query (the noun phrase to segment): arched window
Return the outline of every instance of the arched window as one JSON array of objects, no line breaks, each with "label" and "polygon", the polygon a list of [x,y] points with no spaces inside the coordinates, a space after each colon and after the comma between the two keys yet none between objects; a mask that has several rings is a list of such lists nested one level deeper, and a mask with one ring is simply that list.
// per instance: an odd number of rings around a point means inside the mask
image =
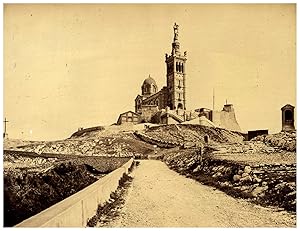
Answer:
[{"label": "arched window", "polygon": [[181,67],[182,73],[184,73],[184,64],[182,62]]},{"label": "arched window", "polygon": [[179,103],[177,107],[179,109],[183,109],[183,107],[182,103]]},{"label": "arched window", "polygon": [[286,110],[285,113],[285,118],[286,122],[288,120],[293,120],[293,115],[291,110]]},{"label": "arched window", "polygon": [[181,72],[181,64],[179,62],[179,72]]},{"label": "arched window", "polygon": [[153,83],[152,87],[153,93],[156,93],[157,92],[157,88]]}]

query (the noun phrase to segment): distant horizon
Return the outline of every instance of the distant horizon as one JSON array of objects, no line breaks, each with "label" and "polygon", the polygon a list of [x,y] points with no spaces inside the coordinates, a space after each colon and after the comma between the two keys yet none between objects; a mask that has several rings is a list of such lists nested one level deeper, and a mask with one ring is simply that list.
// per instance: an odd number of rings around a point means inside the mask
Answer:
[{"label": "distant horizon", "polygon": [[[187,109],[191,110],[203,107],[212,109],[213,88],[215,91],[215,110],[222,110],[226,100],[233,105],[237,120],[243,132],[250,130],[268,129],[270,133],[281,132],[281,107],[287,104],[296,106],[296,4],[146,4],[78,4],[4,4],[4,96],[3,115],[8,118],[7,131],[9,139],[45,141],[66,139],[80,127],[109,126],[117,121],[119,114],[129,110],[134,111],[134,99],[141,91],[142,82],[150,75],[155,79],[159,90],[166,85],[165,53],[170,53],[174,23],[179,24],[179,39],[182,52],[187,50]],[[298,120],[295,108],[295,125]]]}]

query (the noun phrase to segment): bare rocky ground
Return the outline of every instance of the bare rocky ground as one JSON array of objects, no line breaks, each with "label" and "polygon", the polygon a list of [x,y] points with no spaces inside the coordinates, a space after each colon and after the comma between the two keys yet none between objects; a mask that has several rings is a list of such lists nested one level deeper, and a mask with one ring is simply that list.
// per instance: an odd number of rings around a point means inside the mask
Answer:
[{"label": "bare rocky ground", "polygon": [[86,187],[115,169],[123,165],[130,158],[104,157],[81,157],[60,155],[56,154],[50,155],[42,154],[37,156],[33,153],[29,153],[6,151],[4,153],[4,226],[7,227],[15,225],[24,220],[38,213],[56,203],[68,197]]},{"label": "bare rocky ground", "polygon": [[163,160],[170,168],[179,173],[207,185],[215,187],[236,198],[243,198],[256,203],[256,204],[278,206],[288,211],[295,212],[296,210],[296,164],[269,164],[261,163],[251,164],[251,162],[247,164],[245,161],[236,161],[214,158],[214,151],[205,151],[201,156],[198,149],[177,149],[163,155]]},{"label": "bare rocky ground", "polygon": [[72,155],[91,156],[124,157],[130,157],[134,155],[142,153],[146,155],[154,150],[153,149],[152,145],[148,144],[137,139],[133,134],[132,129],[140,129],[140,126],[134,127],[133,128],[124,126],[113,126],[103,130],[99,130],[83,133],[78,136],[72,136],[68,139],[56,141],[39,142],[23,145],[18,146],[18,149],[23,151],[34,152],[39,154],[46,153],[50,153]]},{"label": "bare rocky ground", "polygon": [[214,188],[203,185],[191,179],[188,179],[169,169],[165,164],[160,161],[154,160],[146,160],[141,162],[140,166],[133,172],[133,180],[124,204],[117,218],[107,223],[104,227],[295,227],[295,217],[285,211],[280,211],[275,208],[266,208],[253,204],[241,199],[237,200]]},{"label": "bare rocky ground", "polygon": [[[84,188],[94,182],[101,177],[119,167],[129,160],[130,157],[134,155],[138,156],[142,153],[152,152],[153,148],[152,146],[134,138],[133,133],[129,134],[125,132],[115,130],[111,132],[109,131],[87,134],[82,134],[82,136],[64,140],[48,142],[38,141],[4,140],[3,170],[4,172],[4,225],[7,227],[12,226],[60,201]],[[123,153],[121,156],[119,152]]]},{"label": "bare rocky ground", "polygon": [[[277,209],[283,208],[289,211],[294,211],[296,206],[296,150],[296,133],[282,133],[260,137],[248,142],[243,141],[243,134],[226,130],[194,125],[170,125],[158,126],[143,130],[143,126],[132,127],[114,126],[109,128],[80,132],[65,140],[46,142],[29,142],[6,140],[3,147],[12,152],[4,152],[4,173],[6,180],[5,190],[9,189],[6,194],[11,197],[8,201],[13,201],[12,205],[16,206],[26,196],[23,207],[32,208],[37,199],[36,195],[45,195],[51,191],[40,179],[47,178],[47,174],[52,175],[55,171],[54,166],[59,166],[70,162],[70,171],[64,179],[66,183],[62,183],[60,187],[67,187],[73,193],[80,189],[73,180],[73,175],[80,174],[83,180],[89,183],[117,167],[122,162],[114,161],[121,157],[128,158],[134,156],[140,158],[145,158],[149,157],[165,161],[170,168],[185,176],[222,190],[232,196],[230,200],[237,201],[233,198],[244,198],[257,204],[275,205]],[[287,219],[277,224],[267,218],[266,226],[292,226],[295,222],[294,215],[281,210],[278,215],[282,214]],[[205,162],[199,164],[195,150],[204,145],[210,155]],[[191,220],[175,222],[181,216],[174,212],[175,219],[174,226],[193,224],[203,226],[207,223],[195,223]],[[238,225],[238,220],[226,223],[224,217],[225,226],[221,226],[222,222],[211,220],[212,224],[222,227],[234,227]],[[241,219],[239,227],[248,226],[243,216],[236,216]],[[252,218],[258,222],[249,225],[249,227],[259,226],[264,223],[257,218]],[[161,220],[153,215],[152,220],[158,220],[148,224],[160,224]],[[165,212],[161,211],[161,217],[166,212],[170,218],[172,213],[164,206]],[[145,186],[143,193],[147,191],[152,192],[151,186]],[[135,226],[147,225],[142,220],[140,224],[136,221]],[[263,216],[263,212],[270,208],[260,209],[259,215]],[[204,137],[209,136],[209,142],[205,144]],[[171,185],[172,190],[175,195],[177,190]],[[28,216],[33,213],[22,212]],[[147,214],[148,207],[142,212]],[[224,195],[220,191],[215,195]],[[203,174],[210,176],[203,179]],[[163,187],[170,187],[167,185],[159,184]],[[15,211],[19,210],[10,210],[11,215]],[[40,188],[48,188],[45,192]],[[13,149],[19,152],[13,153]],[[104,162],[101,158],[107,158]],[[246,170],[246,166],[252,168]],[[243,200],[237,199],[243,204]],[[174,206],[175,210],[180,208]],[[162,175],[167,171],[163,170]],[[128,226],[125,221],[124,226]]]},{"label": "bare rocky ground", "polygon": [[93,174],[83,165],[75,165],[71,163],[62,163],[44,172],[11,171],[6,171],[4,175],[4,226],[7,227],[13,226],[26,219],[38,213],[56,203],[66,198],[89,185],[95,182],[98,178]]}]

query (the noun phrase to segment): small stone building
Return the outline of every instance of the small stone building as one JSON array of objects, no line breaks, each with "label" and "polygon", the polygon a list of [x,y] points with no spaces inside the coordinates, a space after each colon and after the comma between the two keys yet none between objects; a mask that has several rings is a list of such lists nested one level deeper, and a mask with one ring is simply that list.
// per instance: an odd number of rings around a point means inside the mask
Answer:
[{"label": "small stone building", "polygon": [[129,123],[136,124],[140,122],[140,115],[136,113],[131,111],[126,111],[128,112],[125,112],[119,115],[119,117],[117,123],[119,125],[126,123]]},{"label": "small stone building", "polygon": [[295,130],[294,121],[294,106],[287,104],[281,108],[282,114],[282,131],[293,131]]}]

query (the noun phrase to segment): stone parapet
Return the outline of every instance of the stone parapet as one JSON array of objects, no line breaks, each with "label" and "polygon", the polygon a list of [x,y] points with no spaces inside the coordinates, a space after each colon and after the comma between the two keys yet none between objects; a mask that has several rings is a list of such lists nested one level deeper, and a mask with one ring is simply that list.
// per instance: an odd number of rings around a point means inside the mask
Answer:
[{"label": "stone parapet", "polygon": [[126,164],[107,175],[86,188],[80,191],[60,202],[39,213],[36,215],[31,217],[16,225],[15,227],[86,227],[89,218],[96,214],[97,209],[99,204],[101,205],[108,201],[111,193],[115,191],[119,185],[119,181],[123,176],[123,174],[127,174],[129,169],[133,163],[133,159],[130,159]]}]

